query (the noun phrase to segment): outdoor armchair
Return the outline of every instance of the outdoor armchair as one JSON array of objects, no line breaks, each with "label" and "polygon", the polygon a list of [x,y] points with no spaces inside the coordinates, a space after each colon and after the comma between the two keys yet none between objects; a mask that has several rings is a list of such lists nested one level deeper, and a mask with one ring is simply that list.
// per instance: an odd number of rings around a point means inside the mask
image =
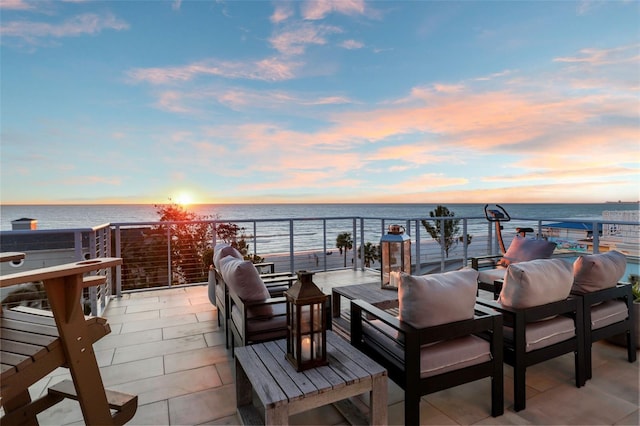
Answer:
[{"label": "outdoor armchair", "polygon": [[626,256],[618,251],[610,251],[605,253],[580,256],[574,263],[574,281],[571,293],[580,299],[583,307],[584,315],[586,378],[592,379],[592,358],[591,354],[593,342],[619,335],[623,335],[627,350],[627,358],[629,362],[635,362],[637,357],[636,327],[638,322],[634,317],[632,284],[619,282],[626,271]]},{"label": "outdoor armchair", "polygon": [[[421,396],[487,377],[491,377],[491,415],[495,417],[503,414],[504,391],[503,386],[503,352],[502,317],[499,313],[475,303],[477,272],[470,270],[415,277],[402,274],[399,289],[399,315],[396,317],[362,300],[351,300],[351,344],[386,368],[391,379],[405,391],[405,424],[420,424],[420,402]],[[409,300],[413,299],[417,304],[412,306]],[[423,306],[418,310],[413,309],[418,306]]]},{"label": "outdoor armchair", "polygon": [[574,353],[575,387],[582,387],[586,381],[583,307],[580,298],[569,295],[573,279],[571,264],[561,259],[540,259],[510,265],[507,269],[503,288],[497,301],[478,298],[478,302],[503,314],[504,324],[504,361],[513,367],[514,393],[514,410],[519,411],[526,408],[526,369],[531,366],[568,353]]}]

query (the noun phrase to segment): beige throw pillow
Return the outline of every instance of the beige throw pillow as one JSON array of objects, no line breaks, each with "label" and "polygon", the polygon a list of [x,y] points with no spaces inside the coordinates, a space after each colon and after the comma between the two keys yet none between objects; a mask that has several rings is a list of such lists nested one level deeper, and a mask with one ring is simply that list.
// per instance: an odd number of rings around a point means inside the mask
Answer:
[{"label": "beige throw pillow", "polygon": [[572,264],[562,259],[539,259],[530,261],[511,264],[507,269],[501,293],[498,300],[502,305],[517,308],[528,308],[566,299],[569,295],[573,281]]},{"label": "beige throw pillow", "polygon": [[580,293],[586,293],[616,286],[626,271],[626,256],[618,251],[609,251],[605,253],[581,256],[576,259],[573,265],[574,278],[573,291]]},{"label": "beige throw pillow", "polygon": [[477,289],[478,271],[469,268],[440,274],[432,274],[421,276],[413,276],[402,272],[398,291],[399,303],[399,319],[417,328],[421,328],[473,318]]},{"label": "beige throw pillow", "polygon": [[[221,259],[220,264],[221,274],[226,284],[244,301],[262,301],[270,297],[269,293],[266,286],[260,277],[257,270],[253,264],[249,261],[237,259],[231,256],[227,256]],[[272,315],[272,310],[270,306],[266,306],[260,310],[261,315]]]},{"label": "beige throw pillow", "polygon": [[513,263],[528,261],[538,259],[545,259],[550,258],[557,244],[541,239],[537,239],[525,238],[517,234],[512,241],[509,247],[501,260],[500,259],[499,265],[506,267]]}]

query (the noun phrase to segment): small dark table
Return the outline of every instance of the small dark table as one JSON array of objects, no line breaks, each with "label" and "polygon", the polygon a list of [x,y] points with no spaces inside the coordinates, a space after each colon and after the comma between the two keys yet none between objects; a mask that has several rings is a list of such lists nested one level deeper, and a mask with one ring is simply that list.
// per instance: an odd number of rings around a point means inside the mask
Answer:
[{"label": "small dark table", "polygon": [[344,297],[350,300],[360,299],[369,303],[383,310],[393,309],[398,307],[398,294],[397,290],[389,289],[382,289],[379,281],[375,283],[370,283],[344,286],[334,287],[332,290],[332,311],[334,330],[346,335],[350,335],[350,310],[343,312],[341,308],[341,298]]}]

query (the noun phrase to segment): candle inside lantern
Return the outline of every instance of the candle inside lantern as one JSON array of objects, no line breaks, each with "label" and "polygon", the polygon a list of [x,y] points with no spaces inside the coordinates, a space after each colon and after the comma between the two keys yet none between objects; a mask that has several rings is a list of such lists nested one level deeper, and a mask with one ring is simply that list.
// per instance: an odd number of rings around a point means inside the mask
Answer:
[{"label": "candle inside lantern", "polygon": [[311,358],[311,340],[309,337],[305,337],[302,339],[301,346],[301,357],[303,361],[310,360]]}]

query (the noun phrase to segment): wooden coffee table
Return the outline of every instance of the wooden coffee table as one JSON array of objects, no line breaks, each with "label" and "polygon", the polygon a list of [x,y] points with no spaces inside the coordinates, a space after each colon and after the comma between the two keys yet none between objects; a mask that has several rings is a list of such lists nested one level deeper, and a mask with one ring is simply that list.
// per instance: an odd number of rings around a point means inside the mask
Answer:
[{"label": "wooden coffee table", "polygon": [[329,361],[328,365],[299,372],[285,359],[286,340],[279,340],[235,348],[236,394],[238,415],[244,424],[261,424],[263,420],[253,403],[253,391],[264,406],[264,424],[269,425],[287,425],[291,415],[332,403],[343,413],[348,420],[355,414],[355,423],[362,423],[362,416],[348,398],[367,392],[371,393],[369,419],[371,425],[386,425],[388,404],[387,397],[387,371],[381,366],[362,353],[331,331],[327,331],[327,352]]},{"label": "wooden coffee table", "polygon": [[341,298],[344,297],[349,300],[361,299],[383,310],[393,309],[398,307],[398,291],[391,289],[382,289],[380,282],[370,283],[344,286],[332,287],[332,312],[334,329],[341,334],[348,338],[350,331],[350,309],[343,310],[341,306]]}]

